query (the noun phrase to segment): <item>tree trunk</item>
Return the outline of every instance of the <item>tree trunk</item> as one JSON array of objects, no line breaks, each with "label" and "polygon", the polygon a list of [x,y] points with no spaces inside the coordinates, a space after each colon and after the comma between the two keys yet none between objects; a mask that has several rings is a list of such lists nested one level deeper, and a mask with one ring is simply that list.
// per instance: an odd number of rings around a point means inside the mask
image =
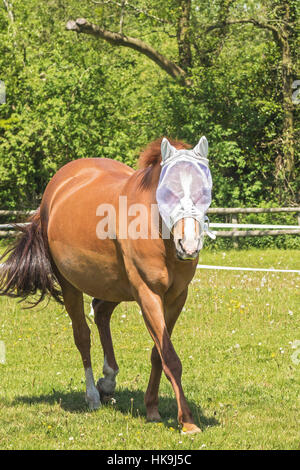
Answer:
[{"label": "tree trunk", "polygon": [[292,95],[293,91],[292,87],[293,81],[293,62],[291,50],[291,35],[289,25],[291,21],[290,7],[288,1],[283,2],[284,13],[283,17],[284,21],[283,25],[281,54],[282,56],[282,86],[283,108],[282,148],[283,156],[283,167],[286,178],[290,180],[294,170],[294,123]]},{"label": "tree trunk", "polygon": [[179,65],[183,70],[187,71],[192,65],[192,59],[190,39],[190,18],[191,4],[191,0],[177,0],[179,8],[179,13],[177,27],[177,39],[179,58]]},{"label": "tree trunk", "polygon": [[283,47],[282,52],[282,68],[283,102],[283,132],[282,136],[283,142],[284,167],[287,174],[292,175],[294,168],[294,124],[293,113],[292,90],[293,77],[292,76],[292,64],[289,44],[286,42]]}]

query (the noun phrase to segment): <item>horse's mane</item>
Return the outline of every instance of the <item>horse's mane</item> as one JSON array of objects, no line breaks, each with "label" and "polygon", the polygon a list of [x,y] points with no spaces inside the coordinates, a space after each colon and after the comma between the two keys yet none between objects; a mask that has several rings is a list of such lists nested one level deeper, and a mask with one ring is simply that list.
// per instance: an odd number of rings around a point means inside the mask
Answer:
[{"label": "horse's mane", "polygon": [[[140,186],[145,189],[151,187],[153,173],[154,169],[160,165],[162,159],[161,152],[161,144],[163,137],[161,137],[150,143],[147,146],[141,153],[139,157],[138,163],[138,167],[142,172],[142,177],[141,181]],[[187,149],[192,147],[185,142],[167,138],[171,145],[178,149]]]},{"label": "horse's mane", "polygon": [[[150,166],[153,166],[161,163],[161,144],[163,137],[161,137],[150,143],[147,146],[141,153],[139,157],[138,164],[138,169],[144,169]],[[184,149],[191,148],[191,146],[181,141],[176,140],[167,138],[172,146],[178,149]]]}]

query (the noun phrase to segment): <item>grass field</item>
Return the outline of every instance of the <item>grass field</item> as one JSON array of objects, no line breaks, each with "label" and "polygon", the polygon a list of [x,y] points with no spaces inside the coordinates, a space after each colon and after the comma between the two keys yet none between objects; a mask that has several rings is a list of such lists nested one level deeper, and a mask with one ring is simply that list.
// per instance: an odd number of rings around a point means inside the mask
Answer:
[{"label": "grass field", "polygon": [[[15,300],[0,298],[0,339],[6,350],[5,364],[0,364],[0,449],[7,449],[189,449],[300,449],[300,345],[294,342],[300,339],[299,291],[300,278],[294,273],[239,272],[198,270],[190,288],[188,300],[174,330],[173,343],[183,365],[183,386],[192,411],[203,432],[192,437],[180,434],[176,419],[177,409],[173,392],[166,378],[162,378],[160,392],[161,423],[146,423],[143,401],[150,370],[150,354],[152,343],[136,303],[124,303],[116,309],[112,322],[112,332],[120,372],[117,378],[116,403],[104,406],[96,412],[88,411],[84,399],[85,386],[83,370],[79,354],[74,344],[70,320],[63,309],[53,302],[31,310],[23,310]],[[198,262],[203,264],[300,269],[300,251],[262,250],[203,252]],[[92,338],[92,357],[95,376],[99,377],[102,369],[103,357],[97,330],[89,316]],[[86,312],[88,315],[90,298],[86,298]]]}]

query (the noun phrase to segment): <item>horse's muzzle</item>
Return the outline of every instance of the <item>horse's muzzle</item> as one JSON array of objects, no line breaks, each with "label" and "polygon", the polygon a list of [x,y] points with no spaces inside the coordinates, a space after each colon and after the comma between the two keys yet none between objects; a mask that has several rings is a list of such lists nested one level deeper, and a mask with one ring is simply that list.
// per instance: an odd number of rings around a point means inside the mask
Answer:
[{"label": "horse's muzzle", "polygon": [[187,240],[179,239],[175,245],[177,258],[180,260],[184,261],[193,260],[197,258],[202,247],[203,243],[200,237],[199,239]]}]

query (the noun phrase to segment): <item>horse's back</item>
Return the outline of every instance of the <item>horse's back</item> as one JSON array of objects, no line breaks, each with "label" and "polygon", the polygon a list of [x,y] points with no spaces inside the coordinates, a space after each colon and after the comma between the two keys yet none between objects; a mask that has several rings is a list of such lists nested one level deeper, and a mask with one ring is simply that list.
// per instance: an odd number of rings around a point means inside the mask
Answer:
[{"label": "horse's back", "polygon": [[116,184],[120,183],[124,180],[128,179],[135,171],[121,162],[105,158],[87,158],[72,161],[60,168],[50,181],[46,189],[43,199],[44,204],[47,201],[52,200],[54,191],[56,193],[59,189],[64,187],[67,183],[75,189],[80,187],[81,183],[90,184],[96,180],[112,181]]},{"label": "horse's back", "polygon": [[112,208],[116,207],[119,193],[134,171],[120,162],[104,158],[99,159],[93,158],[72,161],[60,169],[54,176],[46,188],[41,205],[41,217],[52,257],[60,273],[73,285],[91,296],[113,301],[130,299],[128,292],[128,283],[121,253],[115,240],[108,238],[103,240],[98,238],[96,230],[100,220],[98,209],[100,205],[109,204]]},{"label": "horse's back", "polygon": [[[62,167],[53,177],[50,181],[44,193],[41,208],[41,213],[45,223],[48,225],[50,218],[53,218],[56,211],[63,210],[70,204],[76,211],[77,215],[82,214],[87,210],[102,203],[108,202],[113,203],[114,197],[122,188],[129,178],[135,171],[123,163],[114,160],[103,158],[87,158],[72,161]],[[69,213],[71,215],[73,211]]]}]

